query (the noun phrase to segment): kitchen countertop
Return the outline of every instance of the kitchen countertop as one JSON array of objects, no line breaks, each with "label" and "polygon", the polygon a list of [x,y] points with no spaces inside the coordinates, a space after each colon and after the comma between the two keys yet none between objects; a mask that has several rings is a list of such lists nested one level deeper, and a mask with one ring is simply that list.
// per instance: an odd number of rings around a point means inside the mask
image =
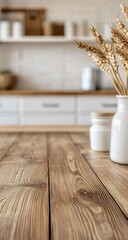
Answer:
[{"label": "kitchen countertop", "polygon": [[34,125],[36,126],[32,125],[33,126],[29,125],[16,125],[12,126],[14,125],[9,126],[5,125],[6,126],[0,126],[0,133],[8,132],[12,133],[29,132],[37,132],[35,133],[40,132],[38,133],[43,132],[83,132],[87,130],[88,128],[88,126],[84,125],[62,125],[58,126],[48,125]]},{"label": "kitchen countertop", "polygon": [[0,240],[30,240],[46,240],[50,239],[59,240],[100,240],[115,239],[126,240],[128,235],[128,166],[115,164],[110,161],[108,153],[90,151],[89,144],[88,129],[83,133],[66,132],[62,133],[57,132],[51,133],[1,133],[0,136]]},{"label": "kitchen countertop", "polygon": [[38,91],[36,90],[0,90],[0,95],[116,95],[116,92],[113,90],[102,90],[90,91],[74,90],[67,91],[57,90]]}]

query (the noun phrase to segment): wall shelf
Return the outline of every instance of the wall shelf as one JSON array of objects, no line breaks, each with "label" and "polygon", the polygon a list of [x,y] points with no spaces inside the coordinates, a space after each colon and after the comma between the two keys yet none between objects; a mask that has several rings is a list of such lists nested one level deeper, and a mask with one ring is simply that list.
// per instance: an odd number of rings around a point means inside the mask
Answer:
[{"label": "wall shelf", "polygon": [[88,42],[92,42],[95,40],[90,36],[76,36],[78,37],[74,36],[70,37],[60,36],[24,36],[20,38],[16,38],[8,37],[10,38],[0,40],[0,43],[71,43],[74,41],[72,40],[78,39],[82,41],[82,40]]},{"label": "wall shelf", "polygon": [[0,90],[0,96],[5,95],[5,96],[8,95],[27,95],[25,96],[34,95],[62,95],[60,96],[65,95],[94,95],[98,96],[103,95],[103,96],[108,95],[116,95],[116,91],[113,89],[96,90],[92,91],[73,90],[18,90],[14,89],[16,90]]}]

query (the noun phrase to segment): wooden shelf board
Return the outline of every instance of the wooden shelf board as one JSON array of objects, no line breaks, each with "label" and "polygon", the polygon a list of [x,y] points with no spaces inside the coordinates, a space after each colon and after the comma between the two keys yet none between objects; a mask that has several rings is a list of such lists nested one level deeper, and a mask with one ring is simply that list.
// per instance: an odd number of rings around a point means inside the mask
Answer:
[{"label": "wooden shelf board", "polygon": [[75,91],[71,90],[70,91],[58,90],[47,90],[43,91],[33,90],[0,90],[0,95],[116,95],[116,92],[113,90],[103,90],[89,91],[73,90]]},{"label": "wooden shelf board", "polygon": [[1,43],[74,43],[72,42],[76,39],[82,40],[80,41],[92,42],[94,41],[92,37],[90,36],[85,37],[83,36],[74,36],[70,37],[60,36],[25,36],[18,38],[14,38],[10,37],[5,39],[1,39],[0,42]]},{"label": "wooden shelf board", "polygon": [[43,13],[44,11],[45,13],[45,9],[41,8],[2,8],[1,11],[3,13],[11,13],[24,12],[22,13],[29,11],[38,11]]}]

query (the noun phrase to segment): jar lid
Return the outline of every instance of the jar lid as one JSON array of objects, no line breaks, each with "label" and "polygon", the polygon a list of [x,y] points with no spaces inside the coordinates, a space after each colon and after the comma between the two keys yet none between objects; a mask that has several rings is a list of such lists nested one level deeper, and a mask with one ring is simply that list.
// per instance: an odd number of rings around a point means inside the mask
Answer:
[{"label": "jar lid", "polygon": [[92,116],[96,116],[99,117],[97,116],[102,117],[110,117],[114,115],[116,113],[114,112],[91,112],[91,116],[94,117]]}]

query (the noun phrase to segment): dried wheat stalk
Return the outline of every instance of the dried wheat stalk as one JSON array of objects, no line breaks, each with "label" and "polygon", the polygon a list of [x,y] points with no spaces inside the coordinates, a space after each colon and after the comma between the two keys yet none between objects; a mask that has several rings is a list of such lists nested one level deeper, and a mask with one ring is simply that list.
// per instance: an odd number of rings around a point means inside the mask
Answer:
[{"label": "dried wheat stalk", "polygon": [[[91,32],[95,39],[98,46],[91,45],[86,43],[87,42],[79,41],[75,41],[76,45],[87,52],[89,56],[99,68],[103,71],[107,72],[107,73],[111,79],[117,91],[120,95],[128,95],[128,30],[124,24],[118,19],[116,21],[117,29],[113,28],[111,28],[112,38],[112,44],[105,42],[105,41],[101,35],[97,30],[95,27],[91,26]],[[126,74],[126,86],[123,82],[119,71],[119,67],[117,61],[116,54],[120,57],[121,63],[121,65],[124,70]],[[123,4],[122,3],[121,7],[126,19],[127,21],[128,19],[128,8]]]},{"label": "dried wheat stalk", "polygon": [[128,7],[123,4],[120,5],[122,9],[122,13],[123,12],[126,19],[128,22]]},{"label": "dried wheat stalk", "polygon": [[124,24],[123,24],[121,20],[117,19],[116,20],[116,24],[119,31],[123,34],[124,34],[125,37],[126,35],[128,40],[128,30]]}]

